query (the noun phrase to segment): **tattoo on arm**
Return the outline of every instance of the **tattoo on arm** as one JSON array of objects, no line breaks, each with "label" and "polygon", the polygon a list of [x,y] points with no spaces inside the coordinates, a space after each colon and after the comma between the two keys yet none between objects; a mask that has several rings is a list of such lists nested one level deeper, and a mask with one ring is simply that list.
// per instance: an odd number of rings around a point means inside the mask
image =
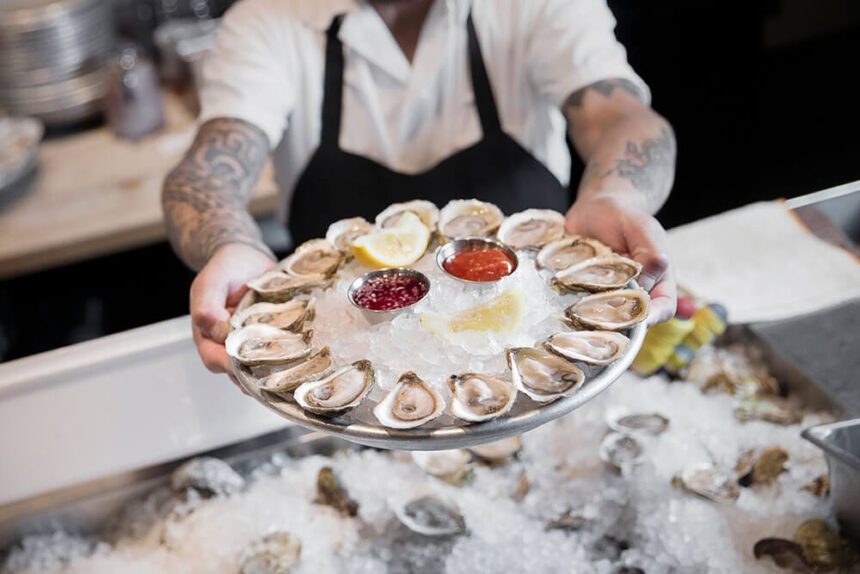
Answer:
[{"label": "tattoo on arm", "polygon": [[262,240],[259,229],[246,208],[268,156],[268,139],[261,130],[244,121],[224,118],[212,120],[201,126],[195,141],[183,160],[166,178],[162,193],[162,204],[168,237],[175,250],[187,265],[195,269],[201,269],[220,246],[230,243],[243,243],[271,256],[271,252]]},{"label": "tattoo on arm", "polygon": [[644,99],[642,94],[637,86],[631,81],[624,79],[609,79],[599,81],[584,87],[574,92],[570,95],[565,103],[565,108],[578,108],[582,107],[585,96],[587,93],[592,91],[600,94],[604,97],[610,97],[612,93],[615,89],[620,89],[630,94],[639,99]]}]

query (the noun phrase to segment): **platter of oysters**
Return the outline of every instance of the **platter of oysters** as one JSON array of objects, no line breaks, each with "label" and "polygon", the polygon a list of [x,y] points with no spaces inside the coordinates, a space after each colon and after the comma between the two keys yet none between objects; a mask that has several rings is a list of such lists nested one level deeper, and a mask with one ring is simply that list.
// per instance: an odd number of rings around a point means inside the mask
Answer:
[{"label": "platter of oysters", "polygon": [[248,290],[233,313],[226,349],[243,390],[269,409],[300,425],[372,447],[417,450],[438,450],[473,446],[519,434],[573,411],[610,386],[630,366],[644,339],[651,298],[635,283],[642,266],[594,239],[566,234],[562,213],[534,208],[506,216],[493,204],[472,199],[452,201],[441,209],[424,199],[395,204],[380,213],[372,223],[359,217],[333,222],[324,238],[306,241],[271,271],[247,284]]}]

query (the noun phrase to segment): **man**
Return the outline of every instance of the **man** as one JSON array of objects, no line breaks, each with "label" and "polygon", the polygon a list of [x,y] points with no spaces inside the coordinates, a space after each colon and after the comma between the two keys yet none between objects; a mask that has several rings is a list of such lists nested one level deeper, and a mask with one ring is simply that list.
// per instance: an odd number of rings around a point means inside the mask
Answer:
[{"label": "man", "polygon": [[[648,89],[627,64],[624,49],[614,40],[614,18],[602,0],[242,0],[227,15],[203,77],[201,128],[189,152],[164,183],[163,204],[169,237],[179,256],[198,272],[190,296],[195,343],[209,370],[230,373],[223,343],[228,331],[229,308],[237,303],[246,282],[274,266],[274,259],[245,207],[266,160],[272,152],[283,198],[281,213],[297,241],[324,234],[326,224],[347,215],[372,217],[389,203],[422,197],[442,205],[450,199],[476,197],[498,204],[507,214],[533,206],[566,210],[566,231],[596,238],[643,263],[642,285],[652,294],[652,323],[670,318],[675,310],[675,285],[665,252],[665,232],[652,216],[667,198],[674,176],[675,142],[670,125],[648,106]],[[572,207],[566,197],[570,160],[565,144],[565,127],[587,166]]]}]

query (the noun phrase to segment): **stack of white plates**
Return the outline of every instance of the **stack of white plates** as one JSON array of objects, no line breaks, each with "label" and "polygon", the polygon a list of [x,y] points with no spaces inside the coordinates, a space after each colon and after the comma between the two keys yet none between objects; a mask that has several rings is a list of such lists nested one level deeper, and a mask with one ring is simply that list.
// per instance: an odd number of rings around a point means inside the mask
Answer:
[{"label": "stack of white plates", "polygon": [[51,125],[66,124],[84,119],[101,111],[106,90],[104,69],[112,48],[113,28],[110,0],[1,0],[0,5],[0,108],[13,115],[36,116]]}]

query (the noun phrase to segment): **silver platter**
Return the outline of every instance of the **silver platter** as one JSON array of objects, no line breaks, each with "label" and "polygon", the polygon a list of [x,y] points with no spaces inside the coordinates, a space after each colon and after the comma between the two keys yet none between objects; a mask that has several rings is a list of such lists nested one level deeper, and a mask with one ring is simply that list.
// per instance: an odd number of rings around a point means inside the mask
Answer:
[{"label": "silver platter", "polygon": [[[595,367],[576,363],[586,372],[587,380],[577,393],[548,404],[535,403],[523,393],[518,393],[516,402],[508,415],[483,423],[469,424],[446,414],[422,427],[403,430],[382,427],[371,412],[377,401],[371,395],[356,409],[338,418],[326,418],[304,411],[297,403],[260,391],[250,373],[236,364],[234,371],[246,392],[267,408],[280,416],[308,429],[322,431],[355,443],[376,448],[408,450],[440,450],[469,447],[494,441],[526,432],[565,415],[587,403],[609,387],[629,368],[642,345],[647,330],[646,323],[639,323],[625,334],[631,339],[628,349],[618,361],[606,367]],[[631,282],[631,287],[636,288],[635,282]]]}]

